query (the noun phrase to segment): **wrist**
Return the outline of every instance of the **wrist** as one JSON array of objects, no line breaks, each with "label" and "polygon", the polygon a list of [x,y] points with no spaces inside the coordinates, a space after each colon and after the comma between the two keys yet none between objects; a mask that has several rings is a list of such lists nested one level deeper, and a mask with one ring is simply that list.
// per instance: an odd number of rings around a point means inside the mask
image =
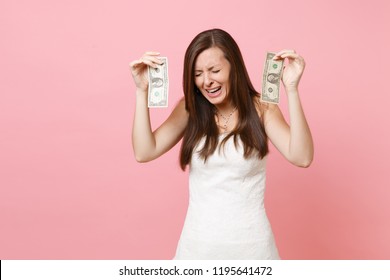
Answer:
[{"label": "wrist", "polygon": [[136,91],[136,99],[137,101],[141,101],[143,104],[146,100],[147,102],[148,90],[142,89],[141,89],[137,88]]},{"label": "wrist", "polygon": [[143,96],[147,96],[148,92],[148,90],[146,89],[136,88],[136,96],[139,97]]},{"label": "wrist", "polygon": [[287,94],[298,94],[298,88],[296,87],[286,87],[285,90]]}]

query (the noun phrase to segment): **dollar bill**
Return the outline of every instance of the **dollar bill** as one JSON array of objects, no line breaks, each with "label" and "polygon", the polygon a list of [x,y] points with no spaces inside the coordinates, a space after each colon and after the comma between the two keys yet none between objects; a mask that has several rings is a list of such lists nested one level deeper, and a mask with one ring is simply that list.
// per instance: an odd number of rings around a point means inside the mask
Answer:
[{"label": "dollar bill", "polygon": [[266,59],[264,67],[262,87],[261,97],[261,101],[271,103],[279,104],[280,98],[280,84],[283,67],[283,60],[275,60],[271,59],[275,56],[275,53],[267,52]]},{"label": "dollar bill", "polygon": [[168,61],[167,57],[160,57],[158,58],[164,62],[156,68],[148,67],[148,78],[149,82],[148,93],[148,107],[151,108],[168,107],[168,90],[169,86],[168,73]]}]

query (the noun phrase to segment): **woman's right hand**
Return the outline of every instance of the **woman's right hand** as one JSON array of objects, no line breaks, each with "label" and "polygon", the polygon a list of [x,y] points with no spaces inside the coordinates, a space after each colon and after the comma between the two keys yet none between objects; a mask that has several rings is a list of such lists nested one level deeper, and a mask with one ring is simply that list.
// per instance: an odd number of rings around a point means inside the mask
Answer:
[{"label": "woman's right hand", "polygon": [[157,57],[161,54],[157,52],[145,52],[143,56],[139,59],[131,62],[130,64],[130,68],[135,84],[138,90],[139,89],[145,91],[147,91],[148,87],[148,66],[156,68],[158,65],[162,64],[162,61]]}]

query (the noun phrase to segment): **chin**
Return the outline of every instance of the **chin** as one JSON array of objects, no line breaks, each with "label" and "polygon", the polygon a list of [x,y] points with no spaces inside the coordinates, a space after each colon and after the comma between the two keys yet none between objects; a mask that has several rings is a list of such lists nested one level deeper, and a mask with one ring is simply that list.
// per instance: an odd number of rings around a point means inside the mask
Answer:
[{"label": "chin", "polygon": [[224,93],[220,94],[220,95],[216,97],[212,97],[208,96],[209,95],[204,96],[211,104],[216,105],[220,105],[227,102],[227,95]]}]

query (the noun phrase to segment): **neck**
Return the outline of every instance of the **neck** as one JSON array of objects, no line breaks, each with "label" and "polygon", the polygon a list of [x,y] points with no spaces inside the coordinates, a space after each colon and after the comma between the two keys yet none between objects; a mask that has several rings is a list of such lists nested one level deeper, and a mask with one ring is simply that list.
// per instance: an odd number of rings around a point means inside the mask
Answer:
[{"label": "neck", "polygon": [[228,103],[230,104],[223,104],[223,105],[221,104],[215,105],[215,107],[218,113],[223,115],[227,115],[231,113],[237,106],[232,105],[234,104]]}]

